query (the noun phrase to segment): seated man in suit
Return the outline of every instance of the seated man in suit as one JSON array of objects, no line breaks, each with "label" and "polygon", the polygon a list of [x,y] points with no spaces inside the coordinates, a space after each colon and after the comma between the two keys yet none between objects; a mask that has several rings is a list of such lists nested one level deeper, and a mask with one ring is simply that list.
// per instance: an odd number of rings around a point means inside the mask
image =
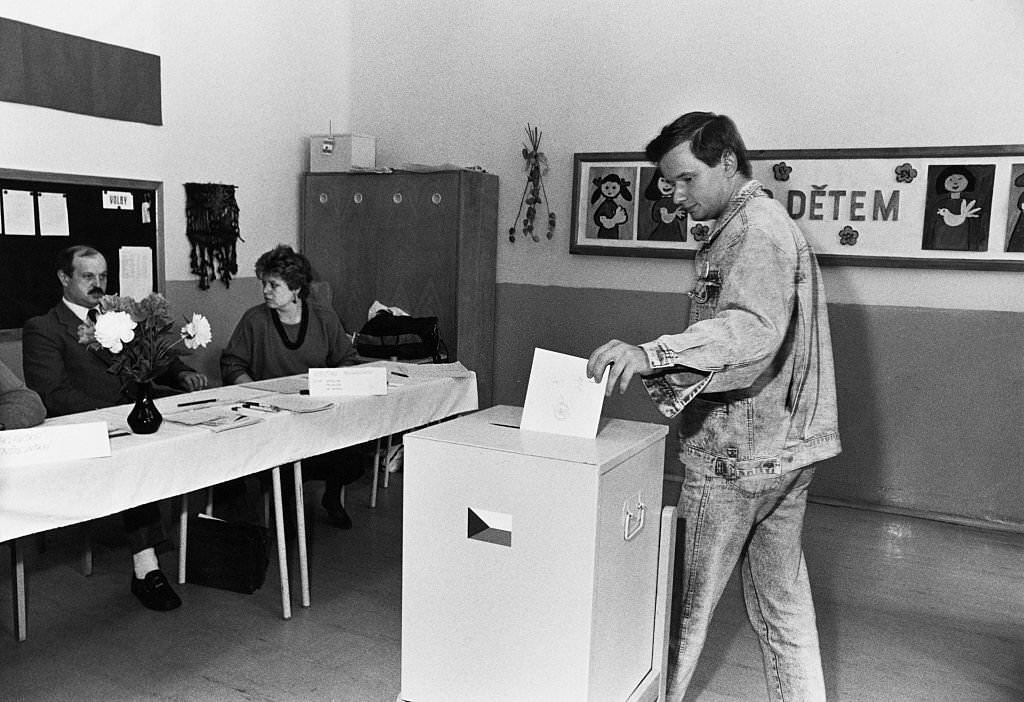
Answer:
[{"label": "seated man in suit", "polygon": [[46,411],[38,395],[27,388],[21,380],[4,364],[0,361],[0,430],[26,428],[40,424],[46,416]]},{"label": "seated man in suit", "polygon": [[[107,407],[132,401],[118,376],[109,372],[105,361],[78,340],[78,326],[83,323],[105,293],[108,266],[104,256],[94,248],[80,245],[67,248],[59,254],[57,276],[63,289],[63,299],[47,313],[27,320],[23,332],[23,362],[26,384],[40,395],[50,417]],[[181,601],[160,569],[155,549],[165,538],[159,507],[155,502],[126,510],[122,515],[133,555],[134,571],[130,590],[147,608],[164,611],[179,607]],[[176,359],[157,382],[187,391],[203,389],[208,379]]]}]

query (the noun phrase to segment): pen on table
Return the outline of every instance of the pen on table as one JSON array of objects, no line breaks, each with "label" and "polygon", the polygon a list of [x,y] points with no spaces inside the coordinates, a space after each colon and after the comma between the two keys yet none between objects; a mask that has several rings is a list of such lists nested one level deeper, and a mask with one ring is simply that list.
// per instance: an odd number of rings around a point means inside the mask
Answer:
[{"label": "pen on table", "polygon": [[410,377],[406,374],[398,371],[391,371],[392,374],[401,377],[407,378]]},{"label": "pen on table", "polygon": [[247,409],[252,409],[269,412],[277,412],[281,408],[271,405],[267,405],[257,402],[247,401],[241,403],[241,407]]},{"label": "pen on table", "polygon": [[208,398],[204,399],[179,403],[177,407],[182,407],[208,403],[217,401],[217,398]]}]

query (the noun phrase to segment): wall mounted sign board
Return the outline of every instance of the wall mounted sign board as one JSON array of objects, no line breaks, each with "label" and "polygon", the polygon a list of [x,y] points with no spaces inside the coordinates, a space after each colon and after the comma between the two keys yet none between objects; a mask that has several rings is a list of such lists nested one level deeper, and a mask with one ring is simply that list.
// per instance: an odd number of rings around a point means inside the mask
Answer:
[{"label": "wall mounted sign board", "polygon": [[[1000,146],[809,150],[766,150],[749,152],[753,174],[799,225],[823,264],[1024,270],[1024,145]],[[574,160],[574,186],[570,253],[660,257],[692,257],[709,235],[711,222],[693,222],[672,199],[672,187],[642,153],[577,153]]]}]

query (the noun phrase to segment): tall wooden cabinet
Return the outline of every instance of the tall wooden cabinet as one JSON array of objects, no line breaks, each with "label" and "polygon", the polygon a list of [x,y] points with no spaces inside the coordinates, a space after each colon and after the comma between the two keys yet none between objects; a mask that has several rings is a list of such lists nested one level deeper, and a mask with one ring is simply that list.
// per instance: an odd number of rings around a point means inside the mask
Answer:
[{"label": "tall wooden cabinet", "polygon": [[477,373],[481,408],[491,406],[493,382],[498,183],[496,175],[470,171],[447,171],[428,173],[310,173],[305,176],[301,250],[310,259],[319,278],[331,284],[334,307],[348,332],[357,332],[367,318],[368,309],[376,299],[387,306],[397,306],[416,316],[438,316],[442,337],[452,356]]}]

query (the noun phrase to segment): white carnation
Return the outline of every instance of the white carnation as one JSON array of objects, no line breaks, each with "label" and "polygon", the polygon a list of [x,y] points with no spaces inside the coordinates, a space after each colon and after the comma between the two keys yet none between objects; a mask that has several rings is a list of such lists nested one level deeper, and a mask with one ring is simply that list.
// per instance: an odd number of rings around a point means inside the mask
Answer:
[{"label": "white carnation", "polygon": [[181,336],[186,347],[193,350],[199,347],[205,347],[212,341],[212,333],[211,326],[207,318],[201,314],[197,313],[193,313],[192,320],[185,325],[181,330]]},{"label": "white carnation", "polygon": [[95,338],[103,347],[116,354],[121,352],[124,344],[132,341],[135,336],[135,329],[137,325],[128,312],[120,311],[111,311],[99,315],[95,323]]}]

